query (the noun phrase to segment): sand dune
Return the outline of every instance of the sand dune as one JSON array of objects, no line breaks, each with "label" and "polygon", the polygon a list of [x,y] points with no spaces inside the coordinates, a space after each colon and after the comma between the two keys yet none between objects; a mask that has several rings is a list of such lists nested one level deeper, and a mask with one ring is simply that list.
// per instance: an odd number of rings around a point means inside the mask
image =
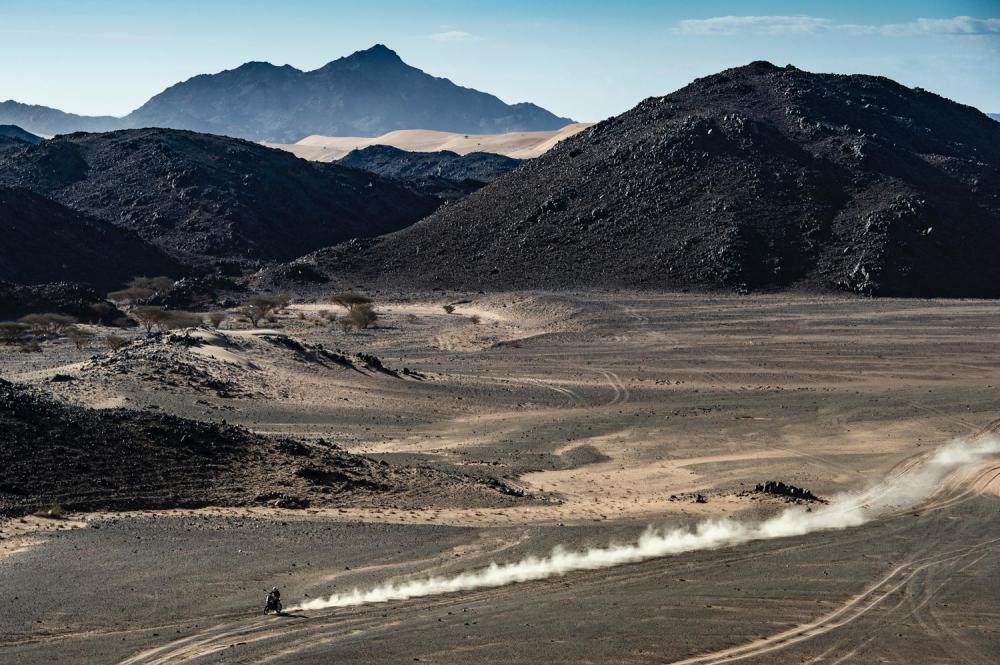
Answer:
[{"label": "sand dune", "polygon": [[339,159],[354,149],[375,145],[387,145],[410,151],[421,152],[452,151],[462,155],[474,152],[488,152],[521,159],[537,157],[553,147],[558,142],[590,127],[593,123],[574,123],[555,131],[516,132],[490,135],[461,134],[431,130],[398,130],[376,137],[334,137],[318,135],[309,136],[294,144],[263,143],[269,147],[286,150],[303,159],[327,162]]}]

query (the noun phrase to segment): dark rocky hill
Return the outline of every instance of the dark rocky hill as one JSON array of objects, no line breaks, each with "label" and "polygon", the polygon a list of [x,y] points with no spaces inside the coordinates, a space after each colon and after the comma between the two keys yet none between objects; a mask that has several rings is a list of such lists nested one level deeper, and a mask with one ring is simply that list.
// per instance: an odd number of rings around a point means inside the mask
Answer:
[{"label": "dark rocky hill", "polygon": [[54,313],[70,315],[85,323],[94,323],[117,324],[127,320],[124,314],[111,303],[103,299],[94,288],[75,282],[62,282],[26,285],[0,281],[0,321],[13,320],[32,313]]},{"label": "dark rocky hill", "polygon": [[0,188],[0,264],[0,280],[24,284],[35,284],[64,281],[84,282],[104,290],[117,288],[133,277],[141,275],[179,275],[183,270],[178,264],[131,232],[80,213],[26,190]]},{"label": "dark rocky hill", "polygon": [[44,140],[40,137],[30,133],[15,125],[0,125],[0,137],[12,139],[30,144],[35,144]]},{"label": "dark rocky hill", "polygon": [[633,109],[566,140],[542,156],[410,228],[377,241],[323,251],[310,259],[329,271],[465,288],[562,285],[837,290],[879,295],[999,296],[1000,284],[1000,125],[976,110],[920,89],[910,89],[883,77],[816,74],[757,62],[698,80],[665,97],[647,99]]},{"label": "dark rocky hill", "polygon": [[5,152],[28,145],[40,143],[43,139],[28,132],[14,125],[0,125],[0,152]]},{"label": "dark rocky hill", "polygon": [[510,503],[514,500],[485,482],[454,473],[427,468],[397,466],[348,453],[331,444],[269,438],[232,425],[199,422],[158,413],[122,409],[93,410],[60,403],[38,391],[0,380],[0,430],[4,437],[0,452],[0,515],[18,515],[55,505],[71,510],[141,509],[174,507],[271,505],[296,509],[310,505],[429,505],[459,495],[470,497],[480,505]]},{"label": "dark rocky hill", "polygon": [[383,176],[409,178],[434,176],[455,180],[474,180],[485,183],[493,181],[498,177],[519,167],[523,161],[497,154],[478,152],[461,155],[450,151],[428,152],[412,152],[386,145],[375,145],[352,151],[339,160],[339,164],[372,172]]},{"label": "dark rocky hill", "polygon": [[60,134],[80,131],[99,132],[125,128],[161,127],[183,129],[250,139],[292,143],[312,134],[359,136],[376,136],[398,129],[430,129],[467,133],[487,134],[515,131],[557,129],[572,122],[529,103],[507,104],[493,95],[457,85],[447,79],[435,77],[404,63],[395,52],[380,44],[309,71],[262,62],[248,62],[232,70],[196,76],[167,88],[124,118],[79,116],[45,107],[24,105],[13,101],[0,103],[0,122],[15,124],[43,134]]},{"label": "dark rocky hill", "polygon": [[402,182],[332,164],[309,163],[288,153],[245,141],[178,130],[144,129],[95,134],[65,135],[0,156],[0,186],[24,187],[83,213],[132,231],[175,258],[190,265],[224,261],[283,260],[344,240],[390,232],[409,225],[435,209],[440,199],[417,192]]}]

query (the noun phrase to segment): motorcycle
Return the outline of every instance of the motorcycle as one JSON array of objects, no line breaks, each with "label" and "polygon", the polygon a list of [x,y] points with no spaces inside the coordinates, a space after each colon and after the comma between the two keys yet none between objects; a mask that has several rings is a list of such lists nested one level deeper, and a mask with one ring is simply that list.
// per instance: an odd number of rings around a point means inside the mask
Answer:
[{"label": "motorcycle", "polygon": [[282,605],[280,599],[272,595],[269,595],[266,600],[264,610],[264,614],[267,614],[272,611],[277,614],[280,614],[282,611]]}]

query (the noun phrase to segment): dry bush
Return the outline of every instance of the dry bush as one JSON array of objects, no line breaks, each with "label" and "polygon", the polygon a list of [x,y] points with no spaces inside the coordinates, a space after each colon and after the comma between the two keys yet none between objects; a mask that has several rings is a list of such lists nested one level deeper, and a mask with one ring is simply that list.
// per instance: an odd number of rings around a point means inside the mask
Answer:
[{"label": "dry bush", "polygon": [[158,276],[156,277],[137,277],[132,279],[127,285],[131,288],[141,288],[148,289],[157,294],[166,294],[173,290],[176,281],[167,276]]},{"label": "dry bush", "polygon": [[448,314],[450,314],[454,313],[455,309],[454,305],[448,304],[446,304],[442,306],[443,310]]},{"label": "dry bush", "polygon": [[24,343],[28,338],[28,326],[22,323],[16,322],[0,322],[0,343],[10,345]]},{"label": "dry bush", "polygon": [[34,513],[34,516],[51,519],[63,519],[66,515],[64,508],[58,503],[52,503],[49,507],[43,510],[39,510]]},{"label": "dry bush", "polygon": [[371,304],[358,304],[348,310],[346,317],[352,322],[355,328],[360,329],[366,329],[374,325],[378,319],[378,315],[374,310]]},{"label": "dry bush", "polygon": [[83,330],[76,325],[72,325],[66,330],[65,335],[74,345],[77,350],[81,349],[84,345],[92,336],[91,334]]},{"label": "dry bush", "polygon": [[197,327],[201,325],[202,321],[201,317],[196,313],[174,310],[176,311],[166,311],[165,316],[159,324],[160,329],[164,331],[185,328]]},{"label": "dry bush", "polygon": [[165,320],[170,316],[170,313],[160,307],[148,306],[136,307],[129,311],[128,316],[144,328],[147,334],[151,334],[153,328],[162,325]]},{"label": "dry bush", "polygon": [[323,309],[318,311],[318,315],[320,318],[329,322],[332,322],[336,320],[336,313],[330,310]]},{"label": "dry bush", "polygon": [[228,313],[223,311],[208,312],[207,319],[211,326],[216,329],[219,329],[224,321],[228,318]]},{"label": "dry bush", "polygon": [[135,304],[143,301],[153,296],[156,293],[151,289],[140,287],[130,287],[122,290],[109,292],[106,297],[113,302],[128,304]]},{"label": "dry bush", "polygon": [[77,322],[76,317],[61,314],[51,313],[36,313],[26,315],[20,318],[19,322],[28,326],[30,332],[35,335],[60,335],[64,333],[67,328]]},{"label": "dry bush", "polygon": [[478,315],[472,315],[468,317],[469,322],[474,325],[479,325],[481,321],[481,317]]},{"label": "dry bush", "polygon": [[104,323],[108,321],[114,312],[114,308],[110,303],[104,302],[99,302],[91,305],[89,307],[93,317],[92,322],[97,323]]},{"label": "dry bush", "polygon": [[282,308],[288,304],[288,296],[267,297],[263,296],[257,296],[247,300],[239,310],[242,315],[247,318],[254,327],[258,326],[260,320],[272,316],[275,311]]},{"label": "dry bush", "polygon": [[333,296],[333,302],[349,310],[357,306],[366,305],[371,305],[374,301],[370,298],[359,294],[349,293],[344,293]]},{"label": "dry bush", "polygon": [[129,341],[125,338],[115,335],[110,335],[105,338],[105,343],[112,352],[115,352],[128,345]]},{"label": "dry bush", "polygon": [[135,304],[155,296],[168,294],[175,286],[175,282],[172,278],[165,276],[133,278],[128,284],[126,289],[110,292],[107,296],[109,300],[129,304]]}]

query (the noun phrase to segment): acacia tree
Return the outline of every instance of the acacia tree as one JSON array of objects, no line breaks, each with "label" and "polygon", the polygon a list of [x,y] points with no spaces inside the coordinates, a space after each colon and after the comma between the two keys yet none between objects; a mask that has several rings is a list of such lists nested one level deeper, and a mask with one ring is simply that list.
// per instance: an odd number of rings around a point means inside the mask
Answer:
[{"label": "acacia tree", "polygon": [[128,312],[128,316],[144,328],[147,334],[151,334],[154,327],[161,325],[166,320],[169,315],[167,311],[161,308],[152,306],[146,306],[142,307],[135,307]]},{"label": "acacia tree", "polygon": [[282,300],[273,297],[257,296],[246,301],[240,309],[240,313],[248,319],[254,327],[258,326],[259,321],[281,307]]}]

